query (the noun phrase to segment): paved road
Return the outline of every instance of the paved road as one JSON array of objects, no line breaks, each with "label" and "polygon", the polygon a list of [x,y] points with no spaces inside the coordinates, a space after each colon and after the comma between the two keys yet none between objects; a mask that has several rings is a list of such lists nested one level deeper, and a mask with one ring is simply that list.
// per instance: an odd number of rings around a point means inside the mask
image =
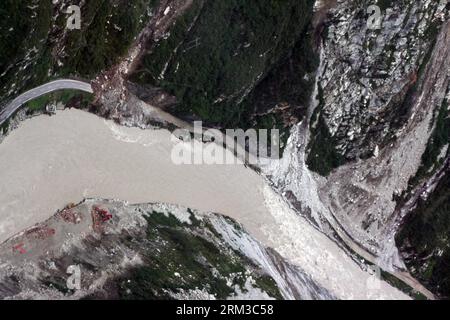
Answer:
[{"label": "paved road", "polygon": [[51,92],[64,89],[71,89],[80,90],[86,92],[93,93],[92,86],[88,83],[80,81],[67,79],[60,79],[45,84],[30,90],[22,94],[13,100],[6,106],[4,110],[0,112],[0,126],[15,112],[24,104],[29,101]]}]

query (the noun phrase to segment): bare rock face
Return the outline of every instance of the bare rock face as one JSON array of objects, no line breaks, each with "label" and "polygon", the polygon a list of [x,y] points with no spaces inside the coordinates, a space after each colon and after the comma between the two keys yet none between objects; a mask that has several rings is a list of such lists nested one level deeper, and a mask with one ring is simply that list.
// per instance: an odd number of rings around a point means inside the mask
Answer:
[{"label": "bare rock face", "polygon": [[263,247],[231,219],[213,213],[203,213],[172,205],[157,204],[129,205],[118,201],[92,200],[76,205],[70,205],[48,220],[21,233],[0,245],[0,298],[5,299],[172,299],[217,299],[238,298],[261,299],[329,299],[333,298],[326,290],[317,285],[299,269],[287,263],[274,251]]},{"label": "bare rock face", "polygon": [[[319,93],[320,104],[315,116],[317,120],[312,123],[312,153],[309,161],[310,167],[321,173],[328,173],[318,168],[325,163],[314,164],[315,153],[322,155],[314,146],[323,143],[323,135],[319,133],[324,130],[329,132],[328,140],[333,142],[336,153],[343,158],[331,165],[335,167],[350,160],[369,157],[373,155],[377,146],[386,146],[407,123],[411,112],[411,99],[420,95],[420,83],[423,79],[425,70],[435,43],[439,27],[445,18],[446,12],[445,6],[436,1],[426,0],[419,1],[403,0],[397,1],[340,1],[329,11],[323,35],[323,69],[320,74]],[[374,14],[368,8],[375,3],[380,9],[380,22],[378,26]],[[440,92],[442,100],[444,91]]]}]

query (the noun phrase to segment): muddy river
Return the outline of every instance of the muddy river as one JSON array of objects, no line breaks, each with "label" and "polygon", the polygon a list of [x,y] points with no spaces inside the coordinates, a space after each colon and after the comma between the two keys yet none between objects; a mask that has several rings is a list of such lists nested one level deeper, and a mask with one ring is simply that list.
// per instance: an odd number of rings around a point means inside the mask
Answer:
[{"label": "muddy river", "polygon": [[406,298],[403,294],[383,282],[373,283],[373,279],[331,241],[294,213],[266,184],[263,178],[243,165],[175,165],[171,159],[171,153],[175,143],[171,139],[170,133],[164,130],[144,130],[121,127],[86,112],[75,110],[59,111],[54,117],[41,116],[25,121],[0,144],[0,242],[22,230],[46,219],[70,202],[76,203],[85,198],[104,198],[125,200],[131,203],[158,202],[174,203],[204,211],[218,212],[232,217],[241,223],[253,236],[266,245],[274,248],[290,261],[300,267],[338,298]]}]

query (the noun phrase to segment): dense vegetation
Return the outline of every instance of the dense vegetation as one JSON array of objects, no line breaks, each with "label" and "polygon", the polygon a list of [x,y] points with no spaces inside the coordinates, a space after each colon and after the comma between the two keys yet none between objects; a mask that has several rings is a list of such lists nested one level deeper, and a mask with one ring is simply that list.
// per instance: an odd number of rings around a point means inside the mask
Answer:
[{"label": "dense vegetation", "polygon": [[[250,271],[258,286],[274,297],[281,299],[282,297],[273,279],[265,275],[259,275],[253,272],[255,268],[249,260],[241,255],[221,245],[221,238],[210,224],[196,219],[191,214],[191,225],[181,222],[174,216],[152,211],[147,217],[148,226],[147,233],[147,239],[143,242],[139,240],[145,247],[143,255],[144,265],[133,269],[122,279],[117,279],[119,296],[124,299],[153,299],[170,298],[169,292],[178,292],[182,290],[205,289],[219,299],[225,299],[234,293],[234,287],[238,286],[245,291],[244,285]],[[203,236],[209,233],[208,237]]]},{"label": "dense vegetation", "polygon": [[0,15],[3,19],[0,19],[0,70],[2,74],[0,77],[0,87],[3,87],[5,78],[3,74],[7,69],[10,64],[16,62],[11,60],[12,57],[16,57],[19,53],[22,47],[17,43],[17,39],[25,39],[29,31],[30,26],[26,22],[26,20],[22,18],[27,11],[25,1],[5,0],[0,3]]},{"label": "dense vegetation", "polygon": [[14,89],[19,89],[45,81],[48,77],[49,55],[49,49],[47,46],[47,38],[49,30],[51,26],[51,0],[46,0],[40,1],[34,8],[33,1],[20,0],[22,1],[9,0],[0,2],[0,12],[2,16],[0,26],[0,101],[4,100]]},{"label": "dense vegetation", "polygon": [[282,116],[268,112],[279,103],[291,104],[291,114],[300,115],[299,108],[304,108],[312,83],[304,78],[305,74],[315,70],[315,60],[309,43],[302,45],[311,16],[313,1],[305,0],[273,0],[251,1],[242,0],[214,1],[197,0],[187,13],[178,20],[167,40],[160,42],[144,60],[142,67],[133,77],[134,81],[163,87],[178,98],[179,103],[173,110],[177,115],[200,118],[209,124],[224,128],[273,127],[284,127]]},{"label": "dense vegetation", "polygon": [[405,223],[401,231],[396,238],[397,244],[403,253],[406,262],[413,275],[422,281],[429,288],[443,296],[450,297],[450,241],[449,237],[450,233],[450,174],[447,174],[438,185],[435,190],[426,201],[420,200],[417,207]]}]

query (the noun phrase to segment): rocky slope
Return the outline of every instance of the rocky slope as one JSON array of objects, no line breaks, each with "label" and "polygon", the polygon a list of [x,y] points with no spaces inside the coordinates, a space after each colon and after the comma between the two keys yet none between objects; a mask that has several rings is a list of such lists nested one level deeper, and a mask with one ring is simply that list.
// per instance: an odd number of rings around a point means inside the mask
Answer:
[{"label": "rocky slope", "polygon": [[[172,205],[156,204],[128,205],[122,202],[91,199],[64,209],[51,218],[17,235],[0,245],[0,298],[5,299],[236,299],[330,299],[334,298],[299,269],[287,263],[275,252],[262,246],[249,235],[235,221],[220,215],[200,212]],[[67,272],[79,267],[80,283],[79,288]]]}]

